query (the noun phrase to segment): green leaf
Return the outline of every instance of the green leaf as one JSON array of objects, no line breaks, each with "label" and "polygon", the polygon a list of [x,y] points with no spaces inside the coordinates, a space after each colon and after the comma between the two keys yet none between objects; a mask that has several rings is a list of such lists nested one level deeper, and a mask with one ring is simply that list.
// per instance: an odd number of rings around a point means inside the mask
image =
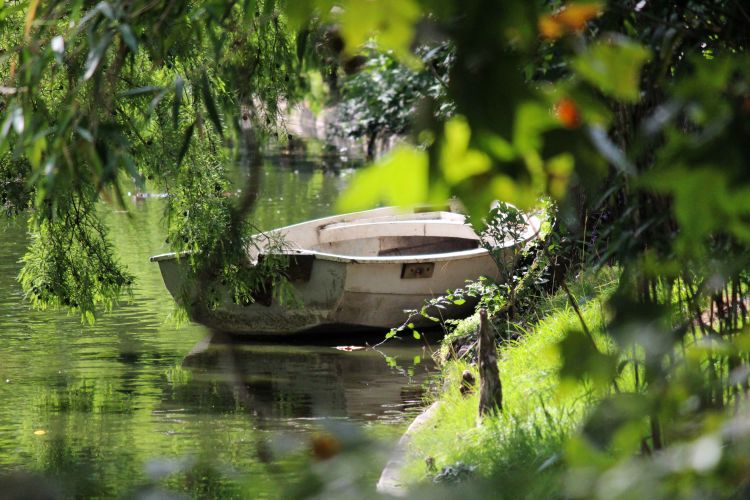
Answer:
[{"label": "green leaf", "polygon": [[154,96],[149,104],[148,111],[149,115],[154,112],[158,105],[169,92],[169,88],[164,88]]},{"label": "green leaf", "polygon": [[128,24],[122,23],[117,26],[123,40],[128,46],[133,53],[137,52],[138,45],[137,40],[131,28]]},{"label": "green leaf", "polygon": [[449,185],[454,185],[473,176],[486,172],[490,169],[491,161],[487,155],[477,150],[470,148],[469,144],[471,135],[471,130],[468,123],[464,117],[456,116],[445,124],[444,140],[441,150],[441,169],[444,177]]},{"label": "green leaf", "polygon": [[201,81],[201,88],[205,106],[210,118],[214,125],[219,135],[223,138],[223,128],[216,104],[210,90],[210,83],[206,73],[203,73]]},{"label": "green leaf", "polygon": [[584,332],[576,329],[568,332],[565,338],[558,344],[563,362],[560,372],[561,377],[577,379],[587,379],[599,386],[606,386],[611,383],[616,375],[617,360],[616,356],[600,352]]},{"label": "green leaf", "polygon": [[482,131],[476,134],[476,141],[478,148],[484,151],[492,157],[503,162],[508,162],[513,160],[517,157],[517,153],[513,145],[508,141],[497,135]]},{"label": "green leaf", "polygon": [[453,304],[461,306],[459,305],[461,305],[465,304],[466,300],[464,299],[455,299],[454,301],[453,299]]},{"label": "green leaf", "polygon": [[314,16],[315,2],[293,0],[286,3],[284,7],[284,11],[287,17],[290,29],[294,31],[298,30],[308,22]]},{"label": "green leaf", "polygon": [[377,43],[382,49],[391,50],[405,62],[416,64],[416,59],[412,54],[410,49],[414,38],[414,27],[421,15],[421,9],[417,1],[411,0],[381,0],[377,2],[354,0],[350,0],[343,3],[343,11],[340,18],[341,32],[346,43],[345,49],[351,56],[355,53],[371,38],[377,35]]},{"label": "green leaf", "polygon": [[520,103],[517,107],[513,133],[513,146],[522,154],[532,154],[540,150],[543,144],[542,135],[546,131],[559,125],[554,116],[547,107],[536,101],[528,101]]},{"label": "green leaf", "polygon": [[622,150],[616,145],[612,141],[609,137],[606,130],[600,126],[593,126],[588,129],[588,134],[597,151],[621,172],[628,175],[635,175],[636,169],[627,158]]},{"label": "green leaf", "polygon": [[601,401],[589,414],[581,432],[591,443],[604,450],[615,442],[622,444],[623,440],[622,431],[628,431],[628,427],[635,425],[634,434],[631,439],[627,439],[633,446],[637,446],[642,438],[643,431],[642,426],[643,416],[648,414],[650,405],[645,395],[624,393],[614,395]]},{"label": "green leaf", "polygon": [[181,163],[189,148],[195,126],[195,122],[193,122],[187,128],[184,135],[182,145],[178,154],[178,165]]},{"label": "green leaf", "polygon": [[[8,124],[12,126],[15,132],[20,135],[24,132],[25,128],[25,119],[22,107],[15,107],[8,116]],[[4,124],[3,129],[3,136],[7,135],[7,128]]]},{"label": "green leaf", "polygon": [[371,208],[380,204],[403,206],[410,206],[428,201],[428,160],[427,153],[414,147],[400,146],[379,161],[357,172],[350,183],[348,188],[343,192],[338,201],[338,208],[343,211],[353,211]]},{"label": "green leaf", "polygon": [[30,148],[27,149],[27,157],[32,166],[36,169],[40,166],[43,154],[47,147],[47,142],[44,136],[38,136],[33,142]]},{"label": "green leaf", "polygon": [[111,20],[115,20],[115,14],[110,3],[105,1],[101,1],[96,4],[95,10],[99,12],[106,17]]},{"label": "green leaf", "polygon": [[[263,3],[263,15],[264,17],[268,17],[272,15],[275,9],[276,5],[276,1],[274,0],[265,0]],[[302,2],[305,3],[307,2]]]},{"label": "green leaf", "polygon": [[94,142],[94,138],[92,133],[87,129],[79,126],[75,130],[77,134],[85,140],[93,144]]},{"label": "green leaf", "polygon": [[163,87],[157,86],[143,86],[126,90],[118,93],[117,96],[120,97],[130,97],[159,92],[163,89]]},{"label": "green leaf", "polygon": [[[245,14],[245,21],[251,21],[255,14],[257,7],[257,0],[243,0],[242,5],[242,9]],[[293,2],[296,3],[298,2]]]},{"label": "green leaf", "polygon": [[415,365],[417,365],[421,363],[421,357],[420,355],[416,355],[413,359],[412,363]]},{"label": "green leaf", "polygon": [[6,138],[11,128],[14,114],[18,108],[13,108],[10,112],[6,113],[5,119],[0,127],[0,137],[4,139]]},{"label": "green leaf", "polygon": [[302,62],[306,51],[309,35],[309,29],[301,29],[297,35],[296,40],[296,51],[298,62]]},{"label": "green leaf", "polygon": [[414,330],[413,330],[412,334],[415,340],[416,338],[417,340],[421,338],[421,334],[418,331]]},{"label": "green leaf", "polygon": [[639,98],[640,74],[642,67],[651,57],[651,53],[649,49],[622,36],[593,44],[587,51],[573,60],[572,67],[580,77],[599,88],[603,92],[615,98],[629,102],[637,102]]},{"label": "green leaf", "polygon": [[397,331],[395,329],[391,329],[385,336],[385,339],[389,339],[392,338],[397,335]]},{"label": "green leaf", "polygon": [[172,111],[174,128],[177,129],[179,124],[179,110],[182,103],[183,94],[184,86],[184,79],[178,75],[175,79],[174,83],[175,93],[175,97],[173,103],[173,107]]},{"label": "green leaf", "polygon": [[139,188],[143,188],[143,178],[142,174],[138,170],[134,158],[129,154],[123,154],[121,158],[123,163],[124,164],[129,175],[135,182]]},{"label": "green leaf", "polygon": [[548,159],[545,164],[547,176],[547,192],[555,199],[563,199],[567,192],[569,180],[574,170],[575,161],[573,155],[566,153],[562,153]]},{"label": "green leaf", "polygon": [[725,172],[710,165],[696,166],[689,168],[682,165],[675,165],[650,172],[642,178],[641,185],[662,193],[669,194],[673,199],[673,210],[680,227],[675,248],[681,253],[700,253],[706,240],[713,232],[726,231],[745,242],[750,242],[750,233],[747,227],[747,221],[750,214],[750,186],[733,182]]},{"label": "green leaf", "polygon": [[112,38],[111,32],[106,32],[95,46],[90,49],[84,68],[83,80],[88,80],[93,76],[109,46],[111,42]]}]

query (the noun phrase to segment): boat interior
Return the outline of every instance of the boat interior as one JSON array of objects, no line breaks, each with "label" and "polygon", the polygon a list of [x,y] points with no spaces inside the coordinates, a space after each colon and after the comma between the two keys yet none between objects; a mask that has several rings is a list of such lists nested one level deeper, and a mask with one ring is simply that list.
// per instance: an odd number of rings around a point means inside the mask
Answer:
[{"label": "boat interior", "polygon": [[354,239],[322,243],[311,249],[320,252],[341,255],[362,257],[381,256],[410,256],[449,253],[479,248],[479,242],[473,239],[450,237],[409,236],[384,236],[361,239]]},{"label": "boat interior", "polygon": [[[407,217],[396,216],[328,224],[318,228],[316,241],[310,246],[309,250],[340,255],[364,257],[387,256],[408,256],[449,253],[474,249],[479,247],[480,241],[471,227],[465,224],[463,215],[447,212],[435,212],[431,214],[411,214]],[[415,215],[422,216],[415,219]]]}]

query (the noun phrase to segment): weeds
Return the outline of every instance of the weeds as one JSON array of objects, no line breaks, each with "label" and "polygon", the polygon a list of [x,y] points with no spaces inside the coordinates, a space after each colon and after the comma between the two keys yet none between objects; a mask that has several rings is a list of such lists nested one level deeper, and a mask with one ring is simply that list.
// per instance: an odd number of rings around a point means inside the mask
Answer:
[{"label": "weeds", "polygon": [[[562,360],[557,348],[569,331],[579,327],[579,319],[563,294],[558,293],[543,300],[537,310],[537,320],[527,325],[525,334],[517,339],[506,341],[499,350],[499,365],[507,411],[503,414],[487,418],[481,426],[477,426],[478,395],[476,391],[467,397],[460,395],[461,374],[466,369],[477,372],[467,357],[447,362],[444,366],[445,390],[439,397],[441,404],[432,422],[413,435],[410,460],[405,470],[405,477],[412,483],[434,476],[435,472],[461,463],[468,467],[476,467],[476,474],[510,485],[534,477],[535,489],[540,494],[559,491],[560,474],[557,465],[566,439],[580,424],[587,412],[603,393],[585,380],[576,384],[562,382],[558,373]],[[604,268],[599,273],[582,275],[571,284],[571,291],[579,301],[582,314],[601,350],[607,351],[608,344],[603,331],[607,318],[603,305],[617,286],[618,269]],[[452,337],[470,334],[476,329],[478,322],[476,315],[457,324],[453,332],[443,343],[442,356],[450,347]],[[618,382],[627,388],[633,384],[624,374]]]}]

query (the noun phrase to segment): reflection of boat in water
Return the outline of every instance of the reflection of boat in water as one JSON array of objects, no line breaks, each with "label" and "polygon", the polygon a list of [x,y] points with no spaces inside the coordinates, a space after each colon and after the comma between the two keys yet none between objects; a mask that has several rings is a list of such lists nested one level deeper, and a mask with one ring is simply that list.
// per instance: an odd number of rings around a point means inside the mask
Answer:
[{"label": "reflection of boat in water", "polygon": [[407,409],[420,406],[422,402],[423,384],[434,367],[434,363],[418,344],[394,342],[378,351],[371,348],[351,351],[341,351],[329,346],[293,345],[258,343],[239,343],[219,334],[215,334],[197,345],[183,361],[183,367],[191,371],[190,381],[173,389],[171,400],[191,405],[197,400],[217,411],[233,411],[242,404],[272,420],[324,417],[346,417],[358,420],[391,419],[397,418]]},{"label": "reflection of boat in water", "polygon": [[[395,208],[382,208],[369,211],[329,217],[277,229],[255,238],[260,248],[249,255],[256,263],[266,249],[271,250],[272,242],[282,239],[288,247],[283,253],[290,256],[289,275],[302,308],[295,308],[260,300],[248,305],[235,304],[227,292],[217,308],[195,320],[222,331],[246,334],[286,334],[314,329],[318,330],[375,328],[387,329],[404,321],[404,309],[418,308],[427,300],[452,289],[462,287],[467,280],[485,276],[495,279],[500,277],[495,262],[463,215],[452,211],[413,211],[404,213]],[[166,286],[175,299],[184,296],[186,264],[174,253],[152,256],[151,261],[158,262]],[[470,303],[441,310],[443,318],[459,317],[470,312]],[[538,230],[538,221],[530,217],[523,241],[533,238]],[[507,241],[496,244],[500,250],[508,249],[519,242]],[[419,318],[414,321],[419,327],[431,323],[426,318]]]}]

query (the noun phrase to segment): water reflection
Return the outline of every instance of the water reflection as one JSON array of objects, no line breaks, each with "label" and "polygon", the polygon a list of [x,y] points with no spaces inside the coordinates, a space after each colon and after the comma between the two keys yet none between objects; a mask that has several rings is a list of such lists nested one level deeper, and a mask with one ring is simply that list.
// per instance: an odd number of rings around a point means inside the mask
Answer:
[{"label": "water reflection", "polygon": [[182,363],[182,367],[191,371],[190,381],[178,387],[172,395],[170,403],[181,403],[210,398],[212,408],[229,409],[241,404],[247,405],[252,412],[279,425],[291,420],[296,426],[295,420],[323,417],[344,417],[356,420],[401,420],[404,412],[421,404],[424,382],[435,367],[427,347],[418,343],[395,343],[379,349],[361,348],[350,351],[337,349],[329,345],[280,344],[240,341],[219,333],[215,333],[195,346]]}]

